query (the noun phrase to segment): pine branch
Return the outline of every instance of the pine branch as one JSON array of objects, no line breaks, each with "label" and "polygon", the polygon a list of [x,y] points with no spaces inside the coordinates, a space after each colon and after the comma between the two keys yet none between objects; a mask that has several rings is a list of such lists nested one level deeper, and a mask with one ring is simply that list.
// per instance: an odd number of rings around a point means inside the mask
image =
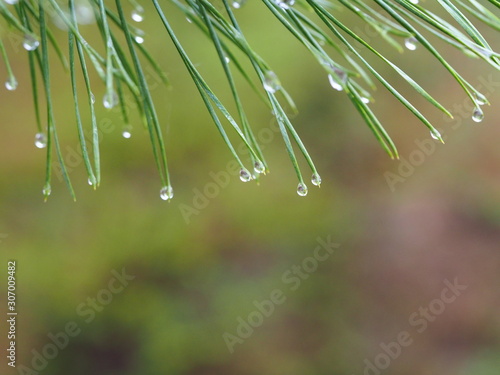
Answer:
[{"label": "pine branch", "polygon": [[[144,34],[136,25],[145,19],[145,8],[135,0],[115,0],[114,6],[103,0],[0,0],[0,18],[12,31],[23,36],[23,47],[27,50],[37,128],[35,146],[47,149],[46,181],[43,190],[46,199],[51,193],[52,158],[55,151],[65,183],[74,198],[74,193],[61,151],[52,107],[50,53],[54,53],[69,72],[79,143],[89,182],[95,189],[100,183],[100,155],[95,103],[90,76],[92,68],[107,88],[102,103],[108,109],[119,105],[124,124],[122,135],[128,139],[132,132],[124,99],[126,94],[131,94],[137,104],[137,110],[149,134],[154,157],[162,185],[159,196],[166,201],[174,198],[167,162],[167,152],[154,99],[144,73],[145,66],[150,66],[166,85],[170,84],[160,65],[143,46]],[[373,65],[374,59],[383,61],[432,106],[450,117],[451,113],[396,63],[392,61],[340,17],[346,11],[375,30],[387,44],[399,51],[420,47],[428,51],[448,72],[474,105],[473,120],[480,123],[484,116],[482,106],[489,104],[487,98],[458,72],[429,37],[438,39],[462,51],[465,57],[476,57],[499,70],[500,54],[494,51],[480,30],[484,26],[500,32],[499,0],[436,0],[438,11],[432,11],[417,0],[262,0],[262,12],[267,12],[318,61],[318,67],[324,70],[333,89],[346,95],[390,158],[399,158],[396,146],[370,106],[376,80],[429,129],[431,137],[444,143],[439,133],[423,113],[391,84]],[[273,111],[298,181],[297,194],[308,195],[296,148],[310,169],[312,185],[320,186],[321,178],[310,155],[285,110],[287,106],[296,112],[295,104],[281,83],[277,73],[257,52],[258,46],[250,45],[238,23],[238,12],[244,12],[245,0],[218,0],[170,0],[178,9],[178,13],[167,14],[158,0],[151,0],[157,15],[163,24],[166,38],[172,42],[230,152],[240,167],[240,179],[245,182],[257,179],[270,170],[261,148],[255,136],[234,76],[239,74],[244,80]],[[171,22],[172,18],[183,15],[207,37],[207,42],[212,43],[224,72],[237,114],[233,116],[192,62]],[[91,138],[88,146],[82,121],[77,80],[78,71],[83,75],[88,106],[91,118]],[[101,35],[105,52],[102,56],[80,33],[79,24],[94,23]],[[6,89],[12,91],[18,86],[13,67],[9,60],[9,49],[0,39],[0,55],[6,67]],[[57,26],[67,29],[69,53],[66,57],[52,31]],[[250,168],[231,142],[230,132],[234,132],[243,142],[249,153]],[[39,76],[43,85],[47,114],[46,123],[40,117]],[[128,18],[126,12],[131,6],[133,10]],[[254,72],[246,71],[247,64]]]}]

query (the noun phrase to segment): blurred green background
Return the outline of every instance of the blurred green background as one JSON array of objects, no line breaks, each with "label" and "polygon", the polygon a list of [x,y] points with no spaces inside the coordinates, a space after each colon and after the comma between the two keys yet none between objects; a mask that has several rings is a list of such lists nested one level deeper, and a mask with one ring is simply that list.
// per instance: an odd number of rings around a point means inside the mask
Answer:
[{"label": "blurred green background", "polygon": [[[225,182],[231,156],[209,117],[196,90],[149,4],[146,8],[145,43],[168,74],[173,87],[152,90],[164,131],[175,196],[169,204],[159,199],[160,186],[147,134],[135,119],[132,139],[122,139],[119,113],[99,109],[99,118],[109,124],[101,142],[103,182],[96,192],[88,185],[85,171],[75,154],[78,144],[68,76],[54,59],[52,80],[56,119],[64,153],[73,164],[71,175],[78,199],[74,204],[64,185],[55,179],[50,199],[44,204],[41,192],[44,179],[45,152],[32,146],[36,130],[25,52],[10,53],[20,85],[14,93],[1,89],[0,171],[1,297],[5,301],[7,259],[16,259],[18,285],[17,366],[40,366],[39,374],[270,374],[497,374],[500,366],[500,209],[499,88],[500,75],[484,64],[462,58],[458,52],[438,44],[463,75],[478,85],[494,82],[486,93],[493,105],[485,109],[485,121],[473,124],[469,107],[463,117],[458,106],[470,106],[456,84],[423,48],[401,54],[387,49],[387,53],[455,113],[455,120],[449,122],[403,84],[397,87],[419,106],[447,138],[444,146],[430,139],[429,131],[381,88],[372,106],[398,145],[402,161],[391,161],[343,94],[330,89],[325,73],[259,2],[250,2],[237,13],[249,40],[279,75],[282,82],[295,99],[300,113],[292,120],[322,174],[321,189],[310,186],[307,198],[296,195],[296,178],[279,134],[272,131],[272,115],[245,84],[240,84],[250,119],[261,140],[271,171],[259,183],[242,183],[234,174]],[[222,99],[229,103],[230,95],[210,42],[169,3],[166,12],[193,60]],[[45,363],[36,353],[50,355],[51,336],[61,334],[69,322],[75,322],[80,330]],[[311,263],[319,238],[340,245],[325,260]],[[110,294],[108,285],[122,269],[134,277],[121,292]],[[280,302],[264,317],[256,307],[276,290],[282,291]],[[447,280],[466,286],[451,303],[442,302]],[[256,325],[248,337],[235,339],[248,319]],[[412,344],[399,347],[389,344],[406,332]],[[402,83],[389,68],[375,63],[394,84]],[[298,266],[308,269],[300,282],[289,283]],[[102,98],[104,86],[93,76],[95,97]],[[3,357],[1,374],[30,373],[11,369]],[[89,40],[101,43],[91,26],[86,26]],[[3,323],[0,348],[7,349],[6,327]],[[104,301],[91,308],[89,297]],[[498,42],[498,35],[487,30],[486,35]],[[81,106],[87,126],[90,117]],[[55,35],[64,43],[64,32]],[[370,42],[383,45],[377,36]]]}]

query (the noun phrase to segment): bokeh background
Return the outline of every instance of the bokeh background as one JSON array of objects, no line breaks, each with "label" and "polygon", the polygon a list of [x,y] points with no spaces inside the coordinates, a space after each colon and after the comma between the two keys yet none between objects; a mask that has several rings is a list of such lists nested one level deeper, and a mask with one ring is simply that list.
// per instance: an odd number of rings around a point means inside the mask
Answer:
[{"label": "bokeh background", "polygon": [[[493,82],[490,90],[484,90],[491,102],[480,125],[470,120],[471,106],[450,76],[421,48],[404,54],[383,49],[456,114],[454,121],[445,121],[440,113],[414,94],[384,64],[373,63],[432,119],[447,140],[444,146],[432,140],[427,129],[380,87],[372,106],[398,145],[402,161],[390,160],[344,95],[331,89],[324,71],[267,11],[261,2],[250,2],[237,13],[249,40],[279,75],[282,82],[295,99],[300,113],[292,120],[324,178],[320,189],[311,186],[305,199],[296,195],[296,178],[279,134],[268,130],[274,125],[269,110],[243,82],[239,86],[256,133],[260,135],[271,172],[257,183],[242,183],[234,173],[225,185],[214,188],[214,174],[225,174],[231,158],[194,86],[149,4],[145,4],[146,20],[140,25],[146,33],[146,44],[171,79],[172,88],[157,87],[153,90],[165,136],[176,198],[168,204],[159,199],[160,185],[146,132],[135,119],[132,139],[122,138],[119,113],[99,109],[98,117],[111,124],[101,140],[103,185],[95,191],[88,185],[82,162],[70,171],[78,200],[73,203],[63,183],[55,180],[51,198],[44,204],[41,192],[44,179],[45,153],[32,145],[36,129],[25,52],[9,51],[20,85],[15,92],[0,90],[0,169],[1,301],[6,301],[6,260],[16,259],[18,284],[17,363],[33,369],[32,359],[52,342],[48,335],[63,332],[68,322],[75,322],[81,331],[47,363],[39,374],[261,374],[302,374],[497,374],[500,367],[500,223],[499,74],[485,64],[464,58],[459,52],[437,43],[462,74],[477,85]],[[164,3],[177,33],[192,58],[218,95],[227,102],[231,98],[210,42],[168,2]],[[64,154],[72,161],[78,144],[68,76],[54,59],[52,80],[56,119]],[[284,301],[245,338],[229,348],[223,334],[236,335],[241,321],[258,315],[254,302],[268,300],[275,289],[282,291]],[[119,274],[124,269],[135,278],[105,306],[98,304],[92,321],[77,308],[106,289],[115,269]],[[298,283],[286,283],[287,275],[315,252],[319,238],[338,244],[338,248]],[[407,331],[411,342],[385,364],[383,348]],[[451,303],[439,302],[447,281],[466,286]],[[94,92],[99,101],[105,89],[94,75]],[[8,367],[3,355],[1,374],[22,373]],[[7,348],[5,321],[1,326],[1,349]],[[87,25],[88,39],[100,43],[97,33]],[[498,34],[484,30],[498,50]],[[425,144],[429,154],[419,153],[419,144]],[[371,37],[372,44],[383,46],[379,37]],[[353,17],[343,13],[343,18],[357,24]],[[429,319],[420,314],[430,306]],[[377,369],[367,369],[368,363],[379,364]],[[415,314],[427,324],[416,324]],[[64,31],[55,34],[64,43]],[[82,106],[86,126],[90,119]]]}]

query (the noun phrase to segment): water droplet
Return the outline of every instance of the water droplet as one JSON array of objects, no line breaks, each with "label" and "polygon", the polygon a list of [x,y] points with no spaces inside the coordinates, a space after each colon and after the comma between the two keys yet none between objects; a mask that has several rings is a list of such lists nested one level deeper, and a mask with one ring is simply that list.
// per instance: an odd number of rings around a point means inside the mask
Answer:
[{"label": "water droplet", "polygon": [[116,106],[117,105],[119,100],[118,97],[117,93],[114,91],[110,91],[112,92],[106,92],[103,98],[103,104],[105,108],[110,109]]},{"label": "water droplet", "polygon": [[338,91],[342,91],[343,89],[342,85],[341,85],[335,81],[335,80],[331,74],[329,74],[328,77],[329,82],[333,89],[337,90]]},{"label": "water droplet", "polygon": [[281,89],[281,84],[276,74],[272,71],[267,71],[265,74],[263,85],[265,90],[269,92],[270,93],[274,93],[279,90]]},{"label": "water droplet", "polygon": [[436,140],[440,140],[441,136],[440,132],[436,130],[434,130],[430,132],[431,137]]},{"label": "water droplet", "polygon": [[417,46],[418,42],[416,38],[412,36],[405,39],[404,43],[406,48],[411,51],[413,51],[417,49]]},{"label": "water droplet", "polygon": [[232,3],[232,7],[236,9],[240,9],[246,2],[248,0],[234,0]]},{"label": "water droplet", "polygon": [[95,22],[95,17],[94,12],[90,4],[79,4],[75,6],[75,10],[77,21],[79,24],[88,25],[86,24],[91,24]]},{"label": "water droplet", "polygon": [[10,76],[8,80],[5,82],[5,86],[7,90],[12,91],[16,90],[17,86],[18,88],[18,83],[15,77],[14,76]]},{"label": "water droplet", "polygon": [[142,22],[144,19],[144,10],[141,6],[137,6],[131,13],[131,18],[136,22]]},{"label": "water droplet", "polygon": [[409,3],[415,4],[419,4],[419,0],[408,0],[411,2]]},{"label": "water droplet", "polygon": [[95,95],[91,92],[90,96],[92,104],[93,103],[94,104],[96,100],[95,97]]},{"label": "water droplet", "polygon": [[478,123],[481,122],[484,118],[484,114],[482,110],[478,107],[476,107],[473,112],[472,119],[473,121]]},{"label": "water droplet", "polygon": [[47,184],[43,187],[42,192],[45,197],[47,197],[51,195],[51,188],[50,184]]},{"label": "water droplet", "polygon": [[231,60],[230,59],[227,55],[226,57],[225,55],[224,60],[226,63],[227,64],[229,64]]},{"label": "water droplet", "polygon": [[186,17],[186,19],[188,23],[192,23],[193,21],[188,17]]},{"label": "water droplet", "polygon": [[307,186],[303,183],[302,182],[298,184],[297,190],[297,194],[300,196],[306,196],[308,194],[308,190]]},{"label": "water droplet", "polygon": [[26,34],[23,41],[23,47],[28,51],[33,51],[38,47],[40,43],[37,38],[33,35],[29,34]]},{"label": "water droplet", "polygon": [[145,43],[144,42],[144,38],[145,34],[143,30],[139,29],[136,29],[135,31],[134,40],[139,44]]},{"label": "water droplet", "polygon": [[17,4],[19,1],[20,0],[4,0],[6,4],[13,5]]},{"label": "water droplet", "polygon": [[35,146],[40,149],[42,149],[46,147],[47,145],[47,135],[46,137],[45,133],[37,133],[35,136]]},{"label": "water droplet", "polygon": [[92,180],[89,178],[88,179],[88,184],[92,186],[93,184]]},{"label": "water droplet", "polygon": [[347,74],[342,70],[335,67],[332,67],[333,73],[328,75],[328,79],[330,84],[332,88],[338,91],[342,91],[343,89],[343,85],[346,83],[347,79]]},{"label": "water droplet", "polygon": [[252,176],[247,169],[243,168],[241,168],[240,171],[240,180],[243,182],[248,182],[252,180]]},{"label": "water droplet", "polygon": [[161,188],[160,193],[160,198],[163,200],[169,200],[173,199],[174,195],[173,188],[169,185],[170,186],[165,186]]},{"label": "water droplet", "polygon": [[488,104],[488,100],[487,99],[483,94],[479,93],[475,93],[476,103],[481,106],[484,105]]},{"label": "water droplet", "polygon": [[265,172],[265,165],[260,161],[256,161],[254,164],[254,169],[256,173],[261,174]]},{"label": "water droplet", "polygon": [[132,135],[132,127],[129,125],[128,125],[123,128],[122,133],[123,138],[130,139]]},{"label": "water droplet", "polygon": [[314,186],[320,186],[322,181],[321,177],[318,173],[314,173],[312,176],[311,181]]},{"label": "water droplet", "polygon": [[275,0],[275,3],[280,7],[285,10],[290,8],[291,7],[295,4],[295,0]]},{"label": "water droplet", "polygon": [[362,102],[366,104],[369,104],[370,103],[370,99],[367,97],[361,97]]}]

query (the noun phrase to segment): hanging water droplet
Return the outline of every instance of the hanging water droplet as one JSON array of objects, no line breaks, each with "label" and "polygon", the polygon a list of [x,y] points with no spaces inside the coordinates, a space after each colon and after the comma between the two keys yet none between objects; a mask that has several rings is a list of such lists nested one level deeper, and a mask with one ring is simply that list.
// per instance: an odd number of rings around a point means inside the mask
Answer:
[{"label": "hanging water droplet", "polygon": [[314,173],[312,176],[311,181],[314,186],[320,186],[322,181],[321,177],[318,173]]},{"label": "hanging water droplet", "polygon": [[136,22],[142,22],[144,19],[144,8],[140,6],[139,6],[132,10],[131,15],[132,20],[133,20]]},{"label": "hanging water droplet", "polygon": [[265,172],[265,165],[260,161],[256,161],[254,164],[254,169],[256,173],[261,174]]},{"label": "hanging water droplet", "polygon": [[298,184],[297,190],[297,194],[300,196],[306,196],[308,194],[308,190],[307,186],[303,183],[302,182]]},{"label": "hanging water droplet", "polygon": [[139,29],[136,29],[135,31],[134,40],[139,44],[145,43],[144,42],[144,38],[145,34],[143,30]]},{"label": "hanging water droplet", "polygon": [[472,119],[475,122],[479,123],[479,122],[483,121],[484,117],[484,114],[482,110],[478,107],[476,107],[473,112]]},{"label": "hanging water droplet", "polygon": [[411,51],[413,51],[417,49],[417,46],[418,42],[416,38],[412,36],[405,39],[404,43],[406,48]]},{"label": "hanging water droplet", "polygon": [[66,31],[70,30],[69,29],[68,26],[63,19],[60,14],[55,13],[51,15],[51,17],[52,23],[58,28],[61,30]]},{"label": "hanging water droplet", "polygon": [[165,186],[161,188],[160,193],[160,198],[163,200],[171,200],[174,196],[173,188],[169,185],[170,186]]},{"label": "hanging water droplet", "polygon": [[26,34],[23,41],[23,47],[28,51],[33,51],[38,47],[40,43],[37,38],[33,35],[29,34]]},{"label": "hanging water droplet", "polygon": [[95,96],[91,91],[90,96],[90,98],[92,103],[95,104],[96,98],[95,100]]},{"label": "hanging water droplet", "polygon": [[50,184],[47,184],[43,187],[42,192],[45,197],[47,197],[51,195],[51,188]]},{"label": "hanging water droplet", "polygon": [[7,90],[12,91],[16,90],[17,86],[18,88],[18,83],[15,77],[14,76],[10,76],[8,80],[5,82],[5,86]]},{"label": "hanging water droplet", "polygon": [[45,133],[37,133],[35,136],[35,146],[40,149],[42,149],[46,147],[47,145],[47,135],[46,137]]},{"label": "hanging water droplet", "polygon": [[290,8],[291,7],[295,4],[295,0],[275,0],[275,3],[280,7],[285,10]]},{"label": "hanging water droplet", "polygon": [[440,132],[434,129],[434,130],[430,132],[431,137],[436,140],[440,140],[441,136]]},{"label": "hanging water droplet", "polygon": [[342,91],[343,89],[343,85],[346,83],[347,79],[347,74],[342,70],[335,67],[332,67],[333,73],[328,75],[328,79],[330,84],[332,88],[338,91]]},{"label": "hanging water droplet", "polygon": [[93,184],[92,180],[89,178],[88,179],[88,184],[92,186]]},{"label": "hanging water droplet", "polygon": [[224,60],[226,63],[227,64],[229,64],[231,60],[230,59],[227,55],[226,57],[225,55]]},{"label": "hanging water droplet", "polygon": [[232,7],[236,9],[240,9],[246,2],[246,0],[234,0],[232,3]]},{"label": "hanging water droplet", "polygon": [[370,103],[370,99],[366,97],[361,97],[362,102],[366,104],[369,104]]},{"label": "hanging water droplet", "polygon": [[343,87],[338,83],[335,80],[331,74],[329,74],[328,77],[329,82],[333,89],[337,90],[338,91],[342,91],[343,89]]},{"label": "hanging water droplet", "polygon": [[243,182],[248,182],[252,180],[252,176],[247,169],[243,168],[241,168],[240,171],[240,180]]},{"label": "hanging water droplet", "polygon": [[281,89],[281,84],[278,77],[277,76],[273,71],[267,71],[265,74],[263,83],[264,89],[270,93],[274,93],[279,90]]},{"label": "hanging water droplet", "polygon": [[122,133],[123,138],[130,139],[132,135],[132,127],[129,125],[128,125],[123,128]]},{"label": "hanging water droplet", "polygon": [[103,104],[105,108],[110,109],[116,106],[117,105],[119,100],[117,94],[114,90],[110,92],[106,92],[103,98]]},{"label": "hanging water droplet", "polygon": [[75,6],[75,10],[77,22],[80,24],[86,25],[91,24],[95,22],[95,15],[92,7],[90,4],[86,4],[82,3]]},{"label": "hanging water droplet", "polygon": [[487,99],[483,94],[479,93],[475,93],[476,103],[481,106],[484,105],[488,104],[488,100]]}]

